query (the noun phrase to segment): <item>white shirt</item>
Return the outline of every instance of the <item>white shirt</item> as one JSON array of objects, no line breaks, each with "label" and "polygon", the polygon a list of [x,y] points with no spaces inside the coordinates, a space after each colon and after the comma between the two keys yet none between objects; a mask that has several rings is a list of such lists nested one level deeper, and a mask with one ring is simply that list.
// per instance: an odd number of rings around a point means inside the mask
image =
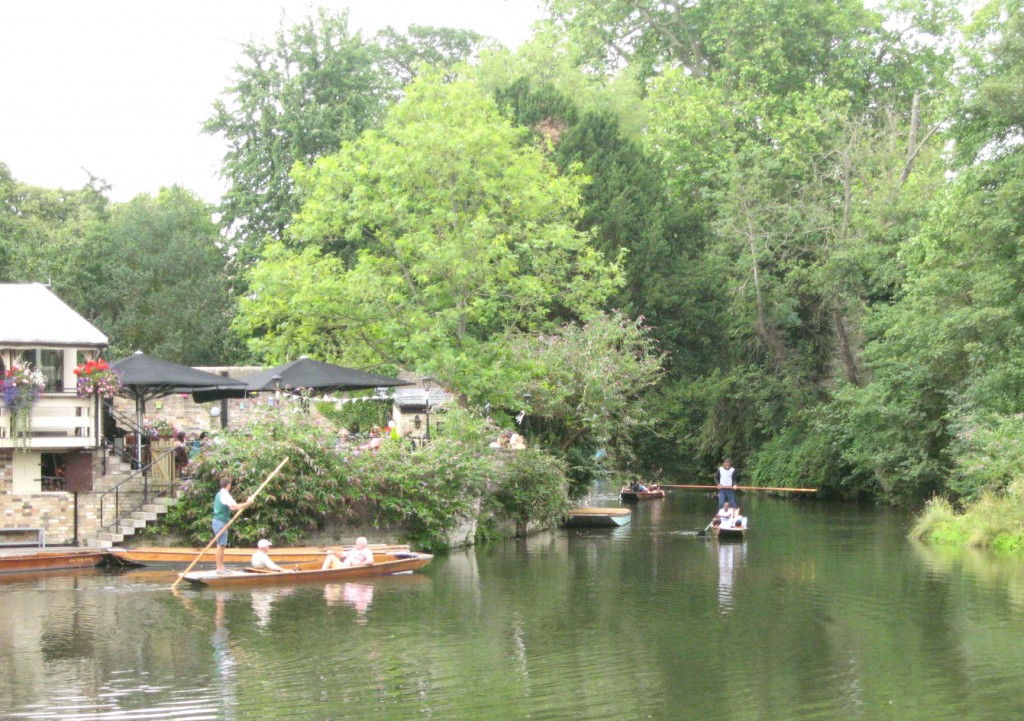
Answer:
[{"label": "white shirt", "polygon": [[718,469],[719,473],[719,485],[722,486],[729,487],[733,486],[733,475],[736,469],[732,467],[728,469],[721,467]]},{"label": "white shirt", "polygon": [[251,559],[251,566],[255,568],[264,568],[269,570],[278,571],[283,570],[268,555],[264,550],[260,549],[254,553]]}]

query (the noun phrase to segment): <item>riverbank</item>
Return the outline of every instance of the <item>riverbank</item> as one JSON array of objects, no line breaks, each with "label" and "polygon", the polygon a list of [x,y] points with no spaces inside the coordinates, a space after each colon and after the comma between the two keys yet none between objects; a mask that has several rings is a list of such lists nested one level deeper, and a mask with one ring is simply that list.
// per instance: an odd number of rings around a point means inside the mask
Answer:
[{"label": "riverbank", "polygon": [[915,539],[942,545],[988,549],[999,552],[1016,553],[1024,552],[1024,505],[1018,495],[1012,492],[1005,494],[987,494],[958,511],[948,499],[936,498],[928,502],[916,521],[909,535]]}]

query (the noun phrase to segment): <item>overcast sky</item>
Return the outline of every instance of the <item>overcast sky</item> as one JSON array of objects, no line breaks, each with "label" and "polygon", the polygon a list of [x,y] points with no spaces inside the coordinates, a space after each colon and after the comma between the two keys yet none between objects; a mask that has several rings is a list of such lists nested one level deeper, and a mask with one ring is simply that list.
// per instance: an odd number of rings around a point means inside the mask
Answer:
[{"label": "overcast sky", "polygon": [[177,182],[212,202],[219,198],[224,188],[216,173],[225,148],[218,138],[199,134],[202,122],[210,115],[212,103],[230,81],[232,68],[240,59],[240,45],[251,39],[270,41],[283,13],[292,21],[306,17],[318,6],[350,10],[350,27],[370,35],[389,24],[403,31],[411,24],[469,28],[514,47],[528,37],[531,24],[541,16],[537,0],[325,0],[315,4],[298,0],[0,0],[0,67],[5,68],[0,111],[0,162],[6,163],[17,180],[44,187],[80,188],[88,181],[87,171],[113,185],[109,197],[120,202]]}]

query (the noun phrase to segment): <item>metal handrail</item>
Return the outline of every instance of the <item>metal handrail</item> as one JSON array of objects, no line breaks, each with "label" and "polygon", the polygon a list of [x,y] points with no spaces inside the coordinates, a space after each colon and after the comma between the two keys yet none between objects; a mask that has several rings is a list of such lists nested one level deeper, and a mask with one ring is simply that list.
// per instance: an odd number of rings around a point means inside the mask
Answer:
[{"label": "metal handrail", "polygon": [[[111,529],[132,513],[139,510],[154,499],[166,495],[172,495],[176,490],[181,479],[172,474],[169,484],[151,485],[150,480],[150,471],[155,465],[175,453],[173,448],[159,455],[148,464],[135,471],[126,478],[111,488],[99,493],[99,526],[105,530]],[[128,496],[141,494],[141,502],[130,506],[128,511],[121,513],[122,496]],[[107,506],[111,501],[111,493],[115,517],[112,523],[105,523]],[[142,490],[129,490],[122,488],[132,482],[138,484],[141,480]]]}]

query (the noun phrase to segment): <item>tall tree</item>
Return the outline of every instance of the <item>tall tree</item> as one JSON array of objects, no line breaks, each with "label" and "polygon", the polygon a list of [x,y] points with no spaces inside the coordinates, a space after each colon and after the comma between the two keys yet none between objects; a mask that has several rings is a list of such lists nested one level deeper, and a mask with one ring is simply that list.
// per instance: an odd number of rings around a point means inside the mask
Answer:
[{"label": "tall tree", "polygon": [[237,360],[241,349],[229,331],[232,308],[231,285],[225,273],[227,258],[221,237],[211,215],[213,209],[190,192],[179,187],[163,188],[155,198],[145,195],[112,207],[107,242],[90,250],[91,259],[105,270],[103,275],[94,279],[88,290],[87,309],[97,326],[111,337],[110,355],[126,355],[140,349],[163,358],[190,365],[220,365]]},{"label": "tall tree", "polygon": [[[272,360],[307,350],[302,343],[315,335],[324,335],[336,346],[372,347],[382,360],[431,369],[473,397],[512,385],[502,375],[508,368],[503,338],[514,332],[533,332],[594,314],[619,283],[619,270],[590,246],[588,234],[576,230],[581,180],[560,174],[537,146],[524,142],[524,134],[503,118],[494,102],[468,81],[445,82],[433,73],[414,81],[379,133],[371,131],[296,176],[305,191],[306,204],[291,230],[292,242],[308,245],[300,262],[293,251],[274,249],[250,277],[253,296],[243,301],[237,327],[257,338],[256,347]],[[298,272],[307,280],[338,272],[321,292],[315,287],[295,301],[286,303],[262,289],[294,280],[282,276]]]},{"label": "tall tree", "polygon": [[871,475],[886,495],[897,498],[918,497],[939,490],[970,498],[988,490],[1000,490],[1020,475],[1007,474],[1005,464],[990,461],[1005,446],[1019,444],[1019,416],[1024,410],[1024,380],[1019,372],[1024,354],[1024,303],[1024,260],[1019,241],[1024,233],[1024,146],[1020,141],[1024,120],[1014,96],[1024,69],[1024,9],[1019,2],[993,2],[980,10],[967,40],[963,93],[951,132],[956,148],[956,173],[947,191],[937,195],[933,211],[919,232],[903,246],[900,257],[907,278],[897,304],[877,308],[869,319],[873,335],[865,353],[870,379],[863,387],[842,389],[835,410],[837,425],[845,435],[844,451],[847,461]]},{"label": "tall tree", "polygon": [[214,112],[204,125],[205,133],[222,135],[229,145],[220,173],[231,183],[222,202],[223,219],[239,261],[246,265],[257,256],[264,242],[285,240],[287,227],[301,206],[290,174],[294,163],[309,166],[318,158],[336,153],[342,142],[353,140],[366,129],[378,127],[389,107],[401,98],[401,90],[421,67],[432,66],[448,71],[473,57],[492,42],[471,31],[413,25],[406,36],[389,27],[370,39],[350,30],[348,12],[333,14],[321,8],[317,13],[287,28],[282,21],[271,44],[252,41],[242,47],[244,60],[235,67],[236,79],[214,106]]},{"label": "tall tree", "polygon": [[235,67],[236,80],[215,103],[213,116],[204,124],[204,132],[222,135],[228,144],[221,173],[231,184],[222,202],[223,224],[230,230],[240,261],[251,261],[265,240],[281,240],[300,202],[295,198],[290,172],[295,163],[309,164],[319,157],[336,152],[342,141],[352,139],[365,129],[378,125],[397,88],[394,80],[380,70],[381,48],[349,30],[348,11],[336,15],[320,8],[317,14],[287,28],[282,21],[271,45],[251,41],[242,47],[243,60]]}]

